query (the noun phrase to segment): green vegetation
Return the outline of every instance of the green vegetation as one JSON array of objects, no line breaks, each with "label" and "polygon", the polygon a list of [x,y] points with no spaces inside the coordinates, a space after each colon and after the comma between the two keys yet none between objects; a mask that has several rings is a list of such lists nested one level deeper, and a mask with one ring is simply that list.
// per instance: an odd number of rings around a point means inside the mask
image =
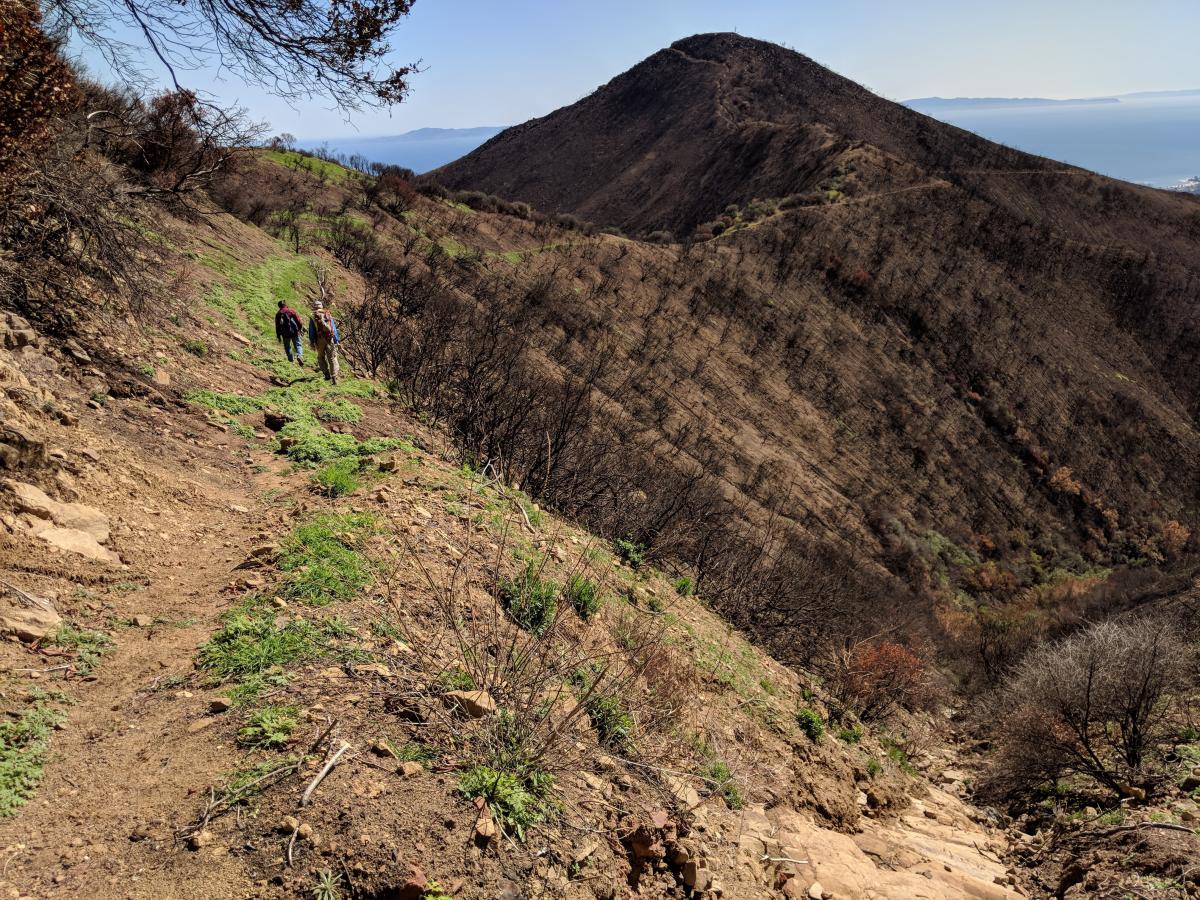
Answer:
[{"label": "green vegetation", "polygon": [[673,586],[678,595],[684,597],[689,597],[693,595],[694,591],[694,582],[689,576],[680,576],[673,581]]},{"label": "green vegetation", "polygon": [[14,815],[18,808],[28,801],[43,778],[51,729],[63,719],[63,714],[39,702],[12,721],[0,721],[0,819]]},{"label": "green vegetation", "polygon": [[814,742],[818,741],[824,732],[824,723],[822,717],[815,710],[805,707],[797,711],[796,720],[801,730]]},{"label": "green vegetation", "polygon": [[296,706],[267,706],[250,714],[247,718],[245,724],[238,732],[238,741],[244,748],[275,748],[285,745],[298,724]]},{"label": "green vegetation", "polygon": [[879,760],[875,756],[868,759],[866,767],[868,776],[873,778],[878,776],[882,772],[883,768]]},{"label": "green vegetation", "polygon": [[312,476],[312,481],[326,497],[335,498],[354,492],[360,484],[358,477],[359,462],[352,459],[340,459],[329,463]]},{"label": "green vegetation", "polygon": [[437,679],[440,686],[447,691],[472,690],[476,689],[477,685],[472,675],[460,666],[443,671],[439,674]]},{"label": "green vegetation", "polygon": [[581,618],[586,621],[592,619],[602,606],[598,584],[581,575],[573,575],[567,581],[564,592],[566,598]]},{"label": "green vegetation", "polygon": [[355,176],[351,171],[336,163],[293,150],[267,149],[260,151],[265,159],[290,169],[307,171],[334,184],[342,183]]},{"label": "green vegetation", "polygon": [[717,759],[712,759],[702,772],[703,777],[714,783],[714,792],[720,794],[729,808],[734,810],[741,809],[744,804],[744,798],[728,766],[724,761]]},{"label": "green vegetation", "polygon": [[630,539],[621,538],[615,541],[614,546],[618,556],[631,567],[636,570],[640,568],[644,562],[647,550],[645,546]]},{"label": "green vegetation", "polygon": [[503,579],[499,586],[500,599],[513,620],[523,629],[540,637],[556,619],[558,584],[550,580],[543,580],[535,563],[531,560],[527,562],[522,575],[515,579]]},{"label": "green vegetation", "polygon": [[309,605],[318,606],[350,599],[370,584],[373,576],[372,565],[359,551],[360,542],[374,528],[374,520],[368,514],[321,514],[298,526],[281,542],[277,564],[284,577],[279,591],[283,596]]},{"label": "green vegetation", "polygon": [[506,832],[523,841],[528,828],[545,820],[553,808],[549,799],[553,784],[552,777],[544,773],[536,773],[522,777],[483,765],[478,765],[462,773],[459,779],[459,792],[467,798],[484,797],[498,825]]},{"label": "green vegetation", "polygon": [[184,350],[198,357],[206,357],[210,351],[208,346],[203,340],[195,339],[189,339],[184,341],[182,345]]},{"label": "green vegetation", "polygon": [[855,745],[860,743],[863,735],[863,731],[861,726],[857,724],[851,727],[842,727],[837,732],[837,737],[845,743]]},{"label": "green vegetation", "polygon": [[79,629],[63,624],[53,639],[55,644],[75,651],[76,655],[74,666],[77,672],[84,674],[92,672],[111,645],[111,639],[102,632],[89,629]]},{"label": "green vegetation", "polygon": [[340,874],[336,874],[331,870],[321,870],[317,876],[317,880],[311,891],[313,900],[342,900],[341,884],[344,877]]},{"label": "green vegetation", "polygon": [[420,762],[426,762],[437,758],[437,753],[431,748],[424,744],[414,741],[408,742],[398,747],[389,740],[384,741],[399,761]]},{"label": "green vegetation", "polygon": [[231,415],[241,415],[263,409],[262,401],[257,398],[249,397],[234,393],[223,393],[204,390],[196,390],[185,395],[185,399],[213,410]]},{"label": "green vegetation", "polygon": [[279,674],[272,669],[322,655],[325,649],[327,634],[323,629],[306,620],[294,619],[278,628],[275,623],[275,610],[260,601],[247,603],[225,615],[223,627],[200,648],[199,665],[223,680],[235,679],[246,680],[252,687],[265,688],[269,683],[268,678]]},{"label": "green vegetation", "polygon": [[632,748],[634,721],[619,698],[612,695],[594,694],[585,702],[585,710],[602,743],[616,750],[626,752]]},{"label": "green vegetation", "polygon": [[320,403],[315,408],[316,417],[322,421],[330,421],[354,424],[360,422],[363,417],[363,411],[358,405],[344,399],[339,398]]},{"label": "green vegetation", "polygon": [[294,255],[270,257],[256,265],[246,266],[228,253],[217,252],[202,256],[199,262],[225,277],[229,286],[214,285],[206,297],[206,302],[225,315],[231,326],[244,336],[262,346],[275,346],[274,319],[279,299],[294,307],[301,306],[298,288],[314,283],[312,269],[306,259]]}]

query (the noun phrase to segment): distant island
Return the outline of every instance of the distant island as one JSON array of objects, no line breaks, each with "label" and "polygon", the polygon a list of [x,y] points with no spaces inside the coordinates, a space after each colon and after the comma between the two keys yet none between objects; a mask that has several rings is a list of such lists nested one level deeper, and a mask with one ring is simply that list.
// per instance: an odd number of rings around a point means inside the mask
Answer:
[{"label": "distant island", "polygon": [[1121,102],[1117,97],[1058,99],[1043,98],[961,97],[957,98],[925,97],[903,101],[904,105],[919,111],[939,112],[970,108],[990,108],[988,109],[1113,104]]},{"label": "distant island", "polygon": [[480,126],[465,128],[422,128],[395,135],[369,136],[342,135],[337,137],[304,139],[299,142],[304,149],[311,150],[322,148],[348,155],[360,154],[371,161],[400,165],[421,173],[437,168],[470,152],[503,130],[505,126]]}]

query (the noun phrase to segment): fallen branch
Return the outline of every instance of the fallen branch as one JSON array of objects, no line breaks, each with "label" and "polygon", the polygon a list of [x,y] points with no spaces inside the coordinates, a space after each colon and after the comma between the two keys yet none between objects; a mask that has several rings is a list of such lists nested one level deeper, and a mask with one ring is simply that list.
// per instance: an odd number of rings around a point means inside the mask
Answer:
[{"label": "fallen branch", "polygon": [[308,804],[315,789],[324,779],[334,767],[345,752],[350,749],[350,745],[343,740],[340,747],[333,755],[309,785],[302,795],[300,804],[302,808]]},{"label": "fallen branch", "polygon": [[805,859],[798,859],[786,857],[772,857],[765,853],[761,858],[760,862],[767,862],[774,863],[785,862],[800,865],[809,865],[811,860]]}]

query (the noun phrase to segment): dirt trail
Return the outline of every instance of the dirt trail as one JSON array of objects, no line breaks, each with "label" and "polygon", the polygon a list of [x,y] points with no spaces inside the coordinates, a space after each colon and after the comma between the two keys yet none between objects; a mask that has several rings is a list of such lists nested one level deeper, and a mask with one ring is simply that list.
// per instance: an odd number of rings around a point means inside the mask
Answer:
[{"label": "dirt trail", "polygon": [[[59,657],[27,655],[13,674],[26,676],[28,686],[62,690],[73,698],[65,724],[53,737],[50,764],[34,799],[13,818],[0,821],[0,896],[228,896],[245,877],[239,866],[207,860],[197,884],[181,883],[178,868],[168,876],[161,868],[173,854],[156,853],[175,844],[175,830],[193,813],[207,789],[230,764],[230,751],[203,733],[209,692],[189,681],[198,646],[212,634],[228,601],[222,593],[267,516],[258,498],[273,478],[254,469],[269,461],[269,453],[249,453],[216,439],[200,418],[187,410],[164,415],[133,400],[116,403],[82,423],[73,436],[77,446],[103,446],[102,458],[118,477],[96,477],[109,487],[87,495],[87,502],[124,521],[146,521],[153,532],[118,546],[129,570],[122,576],[143,581],[141,589],[103,595],[111,621],[129,623],[137,616],[150,617],[154,625],[109,628],[113,643],[93,675],[63,680]],[[134,487],[119,479],[130,463],[146,474]],[[180,432],[201,433],[199,440],[187,441]],[[19,559],[8,564],[19,571]]]}]

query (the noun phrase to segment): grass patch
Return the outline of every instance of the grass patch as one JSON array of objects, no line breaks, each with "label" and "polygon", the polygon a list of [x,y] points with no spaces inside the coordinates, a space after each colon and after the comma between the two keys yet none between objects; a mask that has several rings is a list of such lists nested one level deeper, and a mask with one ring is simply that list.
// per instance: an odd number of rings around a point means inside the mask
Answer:
[{"label": "grass patch", "polygon": [[225,393],[206,390],[195,390],[185,395],[185,399],[212,410],[230,415],[240,415],[261,410],[264,404],[259,398],[251,397],[235,393]]},{"label": "grass patch", "polygon": [[39,703],[22,713],[15,721],[0,722],[0,819],[11,816],[30,799],[43,778],[51,731],[64,717],[62,713]]},{"label": "grass patch", "polygon": [[358,405],[344,399],[339,398],[318,404],[315,408],[316,417],[322,421],[329,421],[353,424],[360,422],[363,417],[363,411]]},{"label": "grass patch", "polygon": [[439,673],[437,680],[439,685],[446,691],[468,691],[477,689],[476,682],[472,675],[461,667],[456,667]]},{"label": "grass patch", "polygon": [[237,740],[240,745],[247,748],[262,749],[276,748],[285,745],[298,724],[296,706],[267,706],[250,714],[238,733]]},{"label": "grass patch", "polygon": [[384,739],[386,744],[399,761],[426,763],[437,758],[437,754],[431,747],[419,742],[411,741],[397,747],[391,740]]},{"label": "grass patch", "polygon": [[645,546],[630,539],[621,538],[615,541],[614,547],[619,558],[635,570],[639,569],[644,563],[647,551]]},{"label": "grass patch", "polygon": [[585,704],[585,710],[602,743],[616,750],[625,752],[631,749],[633,741],[634,720],[618,697],[609,695],[595,694],[588,698]]},{"label": "grass patch", "polygon": [[319,606],[350,599],[372,582],[372,565],[358,549],[363,538],[374,526],[374,518],[363,514],[326,514],[317,516],[296,528],[281,542],[277,564],[284,577],[280,592],[286,597],[306,604]]},{"label": "grass patch", "polygon": [[741,809],[744,805],[744,797],[727,764],[722,760],[714,759],[703,769],[702,776],[714,783],[714,792],[720,794],[728,807],[732,810]]},{"label": "grass patch", "polygon": [[499,586],[500,599],[514,621],[523,629],[540,637],[554,621],[557,611],[558,584],[550,580],[542,579],[534,561],[529,561],[519,578],[502,580]]},{"label": "grass patch", "polygon": [[673,586],[677,594],[682,597],[691,597],[694,593],[694,582],[689,576],[681,576],[673,581]]},{"label": "grass patch", "polygon": [[94,670],[111,645],[111,640],[104,632],[88,629],[78,629],[64,623],[54,637],[54,644],[75,651],[76,655],[74,666],[78,673],[87,674]]},{"label": "grass patch", "polygon": [[565,597],[581,618],[586,621],[592,619],[598,612],[601,606],[601,601],[599,587],[595,582],[580,575],[573,575],[567,581],[564,590]]},{"label": "grass patch", "polygon": [[863,731],[861,725],[855,725],[851,727],[842,727],[837,732],[837,738],[847,744],[856,745],[860,743],[863,735]]},{"label": "grass patch", "polygon": [[223,626],[200,648],[199,665],[224,680],[234,679],[245,680],[261,689],[269,686],[266,677],[271,671],[289,664],[317,657],[324,653],[328,635],[320,628],[307,620],[291,620],[281,627],[275,626],[275,611],[269,607],[244,605],[226,615]]},{"label": "grass patch", "polygon": [[796,720],[802,732],[814,742],[818,741],[824,732],[824,723],[819,713],[809,708],[802,708],[796,712]]},{"label": "grass patch", "polygon": [[521,777],[483,765],[478,765],[460,774],[458,790],[467,799],[482,797],[486,800],[498,826],[508,833],[523,841],[529,828],[545,820],[554,808],[550,798],[553,785],[553,777],[538,771]]},{"label": "grass patch", "polygon": [[312,476],[313,483],[326,497],[335,498],[354,492],[361,484],[358,477],[359,467],[359,461],[352,459],[340,459],[326,465]]}]

